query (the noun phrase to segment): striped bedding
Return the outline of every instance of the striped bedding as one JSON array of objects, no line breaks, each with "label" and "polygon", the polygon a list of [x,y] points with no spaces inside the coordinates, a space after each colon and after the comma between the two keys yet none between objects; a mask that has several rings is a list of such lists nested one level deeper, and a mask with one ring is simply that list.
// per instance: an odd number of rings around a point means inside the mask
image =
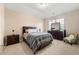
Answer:
[{"label": "striped bedding", "polygon": [[38,32],[34,33],[30,33],[26,36],[24,37],[27,42],[29,43],[30,47],[30,49],[31,47],[34,53],[40,46],[43,46],[47,44],[48,43],[52,42],[53,40],[53,38],[51,34],[42,32]]}]

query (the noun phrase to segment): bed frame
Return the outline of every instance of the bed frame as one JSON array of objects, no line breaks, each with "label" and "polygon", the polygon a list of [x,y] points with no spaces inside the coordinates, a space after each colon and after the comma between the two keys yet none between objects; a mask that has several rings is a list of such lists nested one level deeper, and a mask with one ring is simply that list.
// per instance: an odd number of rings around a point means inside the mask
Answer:
[{"label": "bed frame", "polygon": [[[32,29],[36,29],[36,27],[27,26],[23,26],[22,29],[22,34],[23,40],[27,45],[28,43],[29,48],[30,47],[29,43],[24,39],[23,35],[26,31],[24,30]],[[27,33],[28,33],[28,32],[27,31]]]},{"label": "bed frame", "polygon": [[[36,29],[36,27],[32,27],[32,26],[24,26],[22,27],[22,37],[23,37],[23,40],[29,47],[30,48],[30,46],[29,44],[23,36],[24,33],[26,33],[26,31],[24,31],[29,29]],[[32,53],[35,54],[35,52]],[[31,49],[33,49],[31,48]],[[27,32],[28,33],[28,32]]]},{"label": "bed frame", "polygon": [[[36,29],[36,27],[27,26],[23,26],[22,31],[22,36],[25,32],[25,30],[32,29]],[[30,47],[29,43],[23,38],[23,41]],[[39,47],[37,51],[45,47],[46,46],[42,47],[40,45],[40,49]],[[47,44],[48,46],[51,42]],[[33,52],[34,55],[36,52]],[[28,32],[27,31],[27,33],[28,33]],[[31,49],[32,49],[32,48],[31,47]]]},{"label": "bed frame", "polygon": [[27,26],[23,26],[22,30],[22,34],[25,33],[25,30],[32,29],[36,29],[36,27]]}]

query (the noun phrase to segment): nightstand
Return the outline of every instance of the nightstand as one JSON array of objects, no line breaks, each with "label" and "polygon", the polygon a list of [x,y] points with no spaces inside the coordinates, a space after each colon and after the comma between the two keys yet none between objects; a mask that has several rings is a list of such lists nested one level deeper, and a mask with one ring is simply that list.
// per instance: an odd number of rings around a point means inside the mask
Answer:
[{"label": "nightstand", "polygon": [[8,46],[9,45],[19,43],[19,34],[14,34],[16,35],[7,35],[5,40],[4,41],[4,45]]}]

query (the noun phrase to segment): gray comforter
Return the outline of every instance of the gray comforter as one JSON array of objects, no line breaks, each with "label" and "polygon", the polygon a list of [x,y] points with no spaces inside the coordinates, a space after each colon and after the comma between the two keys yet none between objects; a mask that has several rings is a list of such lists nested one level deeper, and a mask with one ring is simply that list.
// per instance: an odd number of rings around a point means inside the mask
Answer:
[{"label": "gray comforter", "polygon": [[28,44],[29,42],[30,48],[33,48],[31,49],[35,52],[39,47],[43,45],[43,47],[46,43],[50,43],[53,39],[52,35],[48,33],[39,32],[37,33],[32,33],[28,34],[26,38],[25,38],[27,42]]}]

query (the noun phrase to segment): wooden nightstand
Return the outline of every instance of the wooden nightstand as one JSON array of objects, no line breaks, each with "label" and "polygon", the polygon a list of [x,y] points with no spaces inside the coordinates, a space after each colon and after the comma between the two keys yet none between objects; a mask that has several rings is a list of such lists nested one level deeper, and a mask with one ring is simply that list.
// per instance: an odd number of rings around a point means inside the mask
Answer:
[{"label": "wooden nightstand", "polygon": [[12,44],[19,43],[19,35],[17,34],[13,35],[7,35],[6,39],[4,41],[4,45],[6,45],[7,46]]}]

